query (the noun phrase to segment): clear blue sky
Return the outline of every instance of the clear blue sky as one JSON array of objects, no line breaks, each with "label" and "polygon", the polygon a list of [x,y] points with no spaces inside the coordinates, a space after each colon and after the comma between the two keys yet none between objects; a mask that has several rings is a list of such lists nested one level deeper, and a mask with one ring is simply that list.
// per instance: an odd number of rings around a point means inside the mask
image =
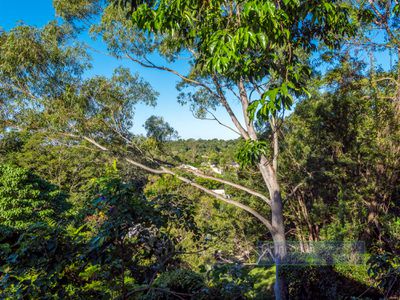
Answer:
[{"label": "clear blue sky", "polygon": [[[197,138],[210,139],[214,138],[227,139],[237,138],[236,134],[212,121],[208,121],[198,120],[193,117],[188,107],[179,105],[176,99],[178,93],[174,87],[178,81],[177,77],[171,74],[160,71],[145,69],[127,61],[119,61],[111,57],[97,53],[92,52],[93,62],[93,68],[88,72],[87,76],[94,75],[102,75],[109,76],[116,67],[121,66],[129,67],[133,73],[137,72],[146,80],[159,92],[158,105],[154,108],[150,108],[143,105],[137,105],[133,130],[134,133],[144,134],[145,131],[142,125],[149,116],[154,115],[163,116],[165,120],[171,124],[178,132],[181,138]],[[52,20],[56,18],[51,0],[42,0],[38,1],[26,0],[12,1],[4,0],[0,0],[0,27],[6,30],[16,26],[20,20],[26,24],[40,27]],[[82,37],[84,41],[96,48],[105,49],[101,42],[95,42],[88,38]],[[231,122],[222,109],[217,111],[218,118],[229,124]],[[241,113],[239,103],[235,103],[234,110],[239,114]],[[182,64],[178,67],[185,70],[185,65]]]},{"label": "clear blue sky", "polygon": [[[93,68],[85,75],[102,75],[109,76],[116,67],[121,65],[130,68],[133,73],[137,72],[155,88],[160,94],[157,107],[151,108],[141,105],[137,106],[133,130],[134,133],[144,134],[143,124],[148,117],[154,114],[161,116],[168,122],[178,131],[181,138],[197,138],[210,139],[214,138],[227,139],[237,138],[236,134],[212,121],[204,121],[195,119],[192,115],[188,107],[183,107],[177,103],[176,97],[177,93],[175,86],[178,80],[176,76],[160,71],[145,69],[127,61],[119,61],[111,57],[97,53],[91,53],[93,60]],[[55,14],[51,0],[42,0],[38,1],[26,0],[13,1],[5,0],[0,0],[0,26],[7,30],[18,24],[18,21],[22,21],[27,24],[40,27],[44,25],[55,18]],[[387,68],[389,64],[389,57],[388,53],[376,53],[377,63]],[[83,40],[95,48],[104,50],[104,45],[100,42],[95,42],[88,38],[82,37]],[[216,114],[220,120],[227,124],[231,125],[229,118],[221,108]],[[237,103],[233,105],[234,111],[241,116],[240,105]],[[186,68],[183,62],[178,66],[183,70]],[[366,53],[358,53],[362,56],[368,61]],[[379,35],[375,38],[378,40],[383,39]]]}]

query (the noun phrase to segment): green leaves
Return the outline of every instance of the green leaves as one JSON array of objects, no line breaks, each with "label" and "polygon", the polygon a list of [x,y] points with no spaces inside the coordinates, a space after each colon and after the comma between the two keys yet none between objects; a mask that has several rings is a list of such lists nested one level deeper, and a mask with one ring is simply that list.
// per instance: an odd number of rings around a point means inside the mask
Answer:
[{"label": "green leaves", "polygon": [[104,137],[114,135],[116,131],[128,135],[131,127],[134,114],[134,106],[139,102],[155,106],[157,94],[149,84],[136,75],[131,74],[127,68],[117,68],[109,79],[103,76],[97,76],[87,79],[81,79],[82,74],[88,67],[87,55],[83,47],[77,46],[71,46],[71,29],[66,25],[60,26],[53,22],[40,29],[23,25],[6,32],[0,34],[0,99],[2,110],[0,118],[4,118],[3,122],[19,129],[30,128],[39,129],[44,128],[48,131],[64,132],[87,135],[100,133]]},{"label": "green leaves", "polygon": [[167,141],[178,137],[178,133],[177,132],[169,123],[164,121],[163,117],[151,116],[146,121],[144,125],[144,127],[146,130],[147,137],[153,138],[159,143]]},{"label": "green leaves", "polygon": [[240,145],[238,150],[236,154],[236,158],[240,164],[240,165],[244,167],[247,166],[254,166],[258,164],[262,155],[267,155],[269,151],[269,145],[266,141],[246,140]]},{"label": "green leaves", "polygon": [[282,83],[282,85],[268,90],[269,91],[264,92],[261,99],[253,101],[249,106],[247,111],[251,120],[268,121],[271,116],[275,116],[277,112],[282,111],[282,108],[286,110],[290,109],[294,101],[293,96],[296,90],[294,86],[291,82],[286,83]]},{"label": "green leaves", "polygon": [[46,182],[25,169],[9,165],[0,165],[0,225],[7,234],[26,229],[33,224],[41,221],[48,222],[55,219],[58,214],[60,218],[68,207],[65,201],[65,195],[54,186]]},{"label": "green leaves", "polygon": [[400,15],[400,2],[399,4],[395,4],[395,6],[393,7],[393,11],[397,17],[398,16]]},{"label": "green leaves", "polygon": [[98,13],[99,0],[82,0],[72,1],[54,0],[53,5],[57,14],[68,21],[72,21],[77,18],[81,19],[82,18],[90,18],[94,14]]},{"label": "green leaves", "polygon": [[[276,6],[273,1],[266,1],[252,0],[238,3],[233,2],[229,5],[219,0],[205,4],[184,0],[171,2],[159,0],[151,7],[144,3],[138,6],[133,15],[134,26],[146,32],[154,34],[162,39],[179,39],[181,45],[170,49],[178,54],[183,48],[189,48],[196,53],[195,68],[201,70],[203,74],[209,74],[218,73],[230,79],[237,79],[241,76],[255,78],[262,78],[271,74],[271,70],[278,69],[277,61],[271,60],[271,53],[276,48],[283,48],[286,60],[297,59],[295,52],[285,52],[289,47],[310,51],[313,47],[313,40],[322,38],[329,42],[333,37],[333,32],[338,33],[337,40],[343,35],[347,34],[346,23],[345,7],[338,4],[322,0],[310,3],[306,1],[284,1],[281,6]],[[329,32],[329,38],[324,37],[325,32]]]}]

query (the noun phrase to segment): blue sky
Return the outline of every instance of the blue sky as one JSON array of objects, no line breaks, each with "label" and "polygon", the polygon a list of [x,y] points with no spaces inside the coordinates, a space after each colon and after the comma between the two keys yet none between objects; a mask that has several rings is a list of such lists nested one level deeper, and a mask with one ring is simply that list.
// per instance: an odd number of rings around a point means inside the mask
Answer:
[{"label": "blue sky", "polygon": [[[130,68],[133,73],[137,72],[146,80],[159,92],[158,105],[154,108],[147,107],[144,105],[138,105],[136,109],[133,132],[139,134],[145,134],[143,124],[148,117],[152,115],[157,115],[161,116],[177,130],[181,138],[197,138],[210,139],[214,138],[227,139],[237,138],[237,135],[228,129],[219,125],[214,121],[204,121],[195,119],[192,115],[188,107],[179,105],[176,99],[178,93],[174,87],[178,81],[177,76],[164,72],[142,68],[132,62],[126,61],[120,61],[108,56],[96,52],[92,52],[93,62],[93,68],[86,74],[87,76],[98,75],[110,76],[116,67],[121,66]],[[56,17],[52,4],[52,0],[42,0],[38,1],[26,0],[12,1],[0,0],[0,26],[7,30],[18,24],[18,21],[22,21],[26,24],[41,27]],[[375,54],[377,64],[387,68],[389,64],[389,54],[380,52]],[[104,50],[104,45],[100,42],[96,42],[82,36],[82,40],[97,49]],[[217,117],[226,124],[231,125],[229,118],[224,111],[221,109],[216,112]],[[241,117],[241,108],[238,102],[233,102],[233,110]],[[368,61],[367,53],[360,53],[358,54]],[[185,70],[185,64],[181,62],[178,66],[181,70]],[[381,41],[382,37],[378,34],[376,39]]]},{"label": "blue sky", "polygon": [[[177,76],[164,72],[142,68],[128,61],[121,61],[99,53],[91,52],[93,60],[93,67],[87,74],[87,76],[96,75],[103,75],[107,76],[111,75],[114,69],[119,66],[129,67],[133,73],[138,72],[146,81],[150,82],[154,89],[160,94],[158,98],[158,104],[155,108],[151,108],[144,105],[137,105],[132,132],[144,135],[145,131],[142,125],[149,116],[154,115],[163,116],[165,120],[171,124],[178,132],[181,138],[196,138],[210,139],[214,138],[227,139],[237,138],[236,134],[212,121],[208,121],[198,120],[193,117],[188,107],[179,105],[176,99],[178,93],[174,87],[178,81]],[[52,20],[56,18],[51,0],[42,0],[38,1],[26,0],[12,1],[0,0],[0,27],[7,30],[17,25],[20,20],[26,24],[40,27]],[[81,38],[94,48],[105,49],[101,42],[95,42],[88,38]],[[230,124],[229,118],[222,109],[217,111],[217,116],[226,123]],[[239,103],[235,103],[233,108],[239,115],[241,114]],[[180,63],[179,68],[185,70],[185,65]]]}]

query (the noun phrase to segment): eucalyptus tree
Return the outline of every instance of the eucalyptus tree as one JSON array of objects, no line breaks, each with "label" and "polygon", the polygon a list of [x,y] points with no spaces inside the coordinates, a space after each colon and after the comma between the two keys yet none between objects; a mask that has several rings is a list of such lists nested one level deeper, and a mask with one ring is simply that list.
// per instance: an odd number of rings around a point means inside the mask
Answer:
[{"label": "eucalyptus tree", "polygon": [[[285,111],[291,107],[295,99],[306,96],[305,85],[310,73],[306,57],[322,45],[337,47],[342,37],[352,32],[346,6],[340,1],[220,1],[132,1],[107,1],[91,0],[81,1],[55,0],[54,5],[59,15],[73,24],[78,31],[92,22],[91,33],[102,36],[113,56],[126,58],[145,67],[173,73],[182,80],[178,87],[182,92],[179,98],[180,103],[189,103],[197,117],[217,119],[212,111],[221,105],[232,120],[233,126],[226,125],[239,134],[245,141],[239,156],[243,163],[254,166],[263,178],[270,197],[244,186],[194,171],[191,175],[212,179],[246,192],[263,200],[270,209],[272,216],[266,216],[245,204],[215,193],[175,170],[169,169],[153,159],[143,159],[143,153],[132,140],[130,131],[135,104],[141,101],[151,105],[155,102],[155,93],[151,87],[136,76],[132,76],[126,69],[117,69],[111,78],[97,77],[83,79],[82,74],[88,66],[87,57],[82,47],[70,44],[69,39],[73,34],[69,26],[57,26],[54,22],[41,30],[22,25],[9,32],[0,32],[0,100],[2,104],[2,126],[7,126],[8,130],[25,126],[37,130],[44,130],[68,139],[68,147],[86,141],[101,150],[121,156],[132,165],[157,174],[171,174],[186,183],[220,200],[249,212],[267,227],[274,241],[277,267],[286,254],[286,242],[281,192],[278,177],[279,131]],[[183,56],[190,61],[190,70],[185,74],[171,66]],[[285,297],[284,280],[278,277],[276,286],[277,298]],[[242,107],[242,120],[231,108],[236,97]],[[170,64],[160,65],[150,59],[155,53],[164,57]],[[269,136],[264,139],[257,128],[268,128]],[[128,153],[141,154],[142,160],[136,161]],[[97,24],[97,14],[101,15]]]},{"label": "eucalyptus tree", "polygon": [[[180,179],[224,201],[246,210],[260,220],[268,229],[275,243],[275,253],[277,265],[286,256],[286,243],[281,192],[278,177],[279,131],[285,111],[291,107],[295,99],[306,95],[305,85],[310,73],[306,57],[321,45],[332,47],[338,46],[341,38],[352,32],[348,16],[347,5],[339,1],[287,1],[220,1],[190,1],[186,0],[172,1],[84,1],[79,3],[63,0],[55,0],[54,4],[59,15],[79,28],[96,19],[95,15],[100,14],[101,22],[91,27],[91,33],[100,35],[107,44],[110,52],[117,57],[124,57],[144,67],[173,73],[182,80],[178,87],[182,92],[179,98],[180,103],[189,103],[197,117],[214,119],[221,123],[212,112],[218,105],[225,109],[234,126],[225,125],[240,135],[246,141],[239,156],[244,164],[252,165],[259,170],[269,194],[269,199],[260,193],[224,180],[224,183],[246,190],[264,200],[271,210],[271,217],[266,217],[246,205],[216,195],[184,177],[177,175]],[[142,163],[129,160],[132,164],[157,174],[178,174],[163,167],[158,169],[150,168]],[[191,62],[188,73],[182,73],[172,64],[183,57]],[[256,124],[269,128],[270,136],[266,139],[261,139]],[[151,59],[154,53],[161,55],[170,63],[162,66]],[[242,109],[241,119],[234,111],[231,104],[238,99]],[[92,140],[93,144],[105,151],[110,149]],[[283,282],[277,280],[277,290],[282,290]]]},{"label": "eucalyptus tree", "polygon": [[[53,22],[40,29],[24,25],[18,26],[0,35],[0,99],[2,107],[4,130],[8,131],[24,129],[72,137],[76,134],[84,134],[104,139],[111,143],[119,138],[118,132],[122,131],[127,132],[132,125],[135,104],[140,102],[155,106],[157,94],[148,83],[143,81],[138,75],[132,75],[127,69],[121,68],[115,69],[111,77],[97,76],[84,79],[82,74],[90,67],[89,58],[83,46],[73,42],[73,34],[70,27],[66,25],[61,26]],[[73,146],[72,141],[64,147]]]},{"label": "eucalyptus tree", "polygon": [[149,137],[153,138],[158,142],[163,142],[178,137],[178,134],[176,130],[167,122],[161,117],[158,117],[153,115],[147,119],[144,125],[143,125],[146,130],[147,137]]},{"label": "eucalyptus tree", "polygon": [[[115,281],[116,274],[125,274],[125,267],[129,268],[140,281],[145,273],[154,280],[160,269],[175,259],[166,247],[175,246],[166,234],[162,234],[160,227],[169,222],[167,216],[160,221],[160,216],[138,192],[134,179],[128,183],[107,173],[105,178],[92,178],[99,174],[91,171],[91,179],[81,196],[90,199],[97,198],[93,207],[73,207],[80,210],[75,219],[81,221],[78,229],[62,224],[55,225],[56,217],[60,222],[66,209],[65,196],[59,190],[23,168],[0,164],[0,242],[2,267],[0,271],[0,298],[45,297],[52,295],[63,298],[76,296],[109,295],[122,290],[121,295],[125,295],[125,278]],[[61,148],[60,152],[70,150],[71,159],[78,147],[87,148],[86,140],[98,139],[113,147],[112,153],[96,156],[105,159],[118,154],[119,147],[124,139],[118,134],[122,131],[127,134],[132,123],[135,104],[140,102],[150,105],[155,105],[156,92],[138,76],[130,74],[127,69],[119,68],[108,78],[101,76],[82,78],[90,64],[85,49],[73,40],[73,33],[67,25],[61,26],[53,22],[39,29],[24,24],[0,33],[0,110],[3,122],[0,134],[0,154],[16,153],[24,145],[23,134],[37,139],[35,146]],[[104,262],[108,263],[101,268],[108,277],[99,292],[97,287],[88,285],[84,273],[93,270],[90,265]],[[104,226],[99,230],[97,220],[106,215]],[[154,261],[157,266],[142,266],[143,260]],[[83,232],[87,228],[98,237]],[[67,211],[66,219],[76,212]],[[47,163],[51,163],[52,158],[49,154]],[[14,241],[6,238],[13,234]],[[166,204],[163,213],[171,206]],[[163,255],[168,252],[168,262]],[[84,162],[75,168],[84,167]],[[130,234],[130,241],[124,238]],[[179,225],[187,225],[179,220]]]}]

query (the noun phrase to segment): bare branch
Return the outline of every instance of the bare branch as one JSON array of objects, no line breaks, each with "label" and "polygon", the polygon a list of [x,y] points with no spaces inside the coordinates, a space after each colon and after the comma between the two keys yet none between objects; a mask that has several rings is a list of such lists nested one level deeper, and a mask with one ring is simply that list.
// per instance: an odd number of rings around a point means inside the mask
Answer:
[{"label": "bare branch", "polygon": [[285,197],[288,199],[292,197],[297,191],[300,187],[304,185],[306,183],[303,181],[301,182],[295,186],[291,192]]},{"label": "bare branch", "polygon": [[200,120],[205,120],[214,121],[218,122],[221,126],[225,127],[230,130],[239,135],[240,136],[242,135],[236,130],[228,125],[225,124],[220,121],[212,112],[207,109],[206,108],[207,113],[209,113],[214,118],[210,118],[204,117],[205,118],[199,117],[198,117],[192,112],[193,117]]},{"label": "bare branch", "polygon": [[228,113],[233,123],[240,133],[243,138],[247,140],[250,138],[248,133],[243,127],[238,120],[237,117],[231,108],[225,96],[222,91],[221,86],[216,76],[213,76],[213,81],[217,89],[218,94],[218,98],[219,98],[221,103]]},{"label": "bare branch", "polygon": [[397,82],[396,79],[389,77],[382,77],[384,78],[379,78],[372,81],[377,82],[379,82],[387,80],[388,81],[392,81],[392,83],[394,83],[396,85],[400,85],[400,83]]},{"label": "bare branch", "polygon": [[195,175],[196,176],[203,178],[208,179],[219,182],[224,184],[246,192],[252,195],[260,198],[265,201],[268,205],[271,205],[270,201],[267,197],[260,193],[244,186],[235,183],[219,178],[207,175],[198,171],[187,169],[184,170],[187,171]]},{"label": "bare branch", "polygon": [[203,87],[213,95],[217,97],[218,97],[218,93],[217,95],[210,87],[203,83],[185,76],[175,70],[172,69],[164,66],[159,66],[146,59],[147,63],[135,58],[127,53],[126,54],[125,53],[126,57],[127,58],[136,63],[137,63],[143,67],[147,68],[151,68],[165,71],[169,72],[177,76],[186,82],[199,86]]},{"label": "bare branch", "polygon": [[276,173],[278,169],[278,163],[279,147],[278,132],[277,119],[274,117],[272,117],[271,120],[272,131],[273,143],[273,159],[272,164],[275,171]]},{"label": "bare branch", "polygon": [[249,117],[248,112],[249,101],[246,90],[244,86],[244,83],[242,78],[239,79],[238,86],[239,90],[240,98],[242,105],[243,115],[245,120],[245,124],[250,137],[254,140],[257,140],[257,135],[252,122]]},{"label": "bare branch", "polygon": [[[83,135],[83,139],[91,143],[101,150],[103,151],[107,151],[109,150],[105,147],[101,145],[94,140],[88,137],[84,136]],[[72,137],[77,137],[74,135],[69,135]]]},{"label": "bare branch", "polygon": [[[187,178],[183,177],[168,169],[162,166],[161,169],[155,169],[144,165],[129,158],[124,158],[128,163],[152,173],[160,175],[163,174],[169,174],[174,176],[181,181],[198,189],[209,195],[210,195],[217,199],[242,209],[246,211],[251,214],[264,224],[273,235],[275,231],[271,224],[268,220],[255,210],[248,206],[236,201],[227,198],[208,189],[201,185],[194,182]],[[84,136],[82,138],[87,141],[91,143],[98,148],[103,151],[109,151],[107,148],[101,145],[91,138]],[[72,134],[66,134],[67,136],[78,137]]]},{"label": "bare branch", "polygon": [[184,182],[192,186],[197,188],[202,191],[216,198],[217,199],[240,208],[248,212],[258,219],[260,221],[268,228],[272,235],[274,233],[274,229],[273,228],[269,221],[256,211],[253,209],[239,202],[229,199],[206,188],[186,178],[177,175],[173,173],[172,175],[174,175],[179,179]]}]

